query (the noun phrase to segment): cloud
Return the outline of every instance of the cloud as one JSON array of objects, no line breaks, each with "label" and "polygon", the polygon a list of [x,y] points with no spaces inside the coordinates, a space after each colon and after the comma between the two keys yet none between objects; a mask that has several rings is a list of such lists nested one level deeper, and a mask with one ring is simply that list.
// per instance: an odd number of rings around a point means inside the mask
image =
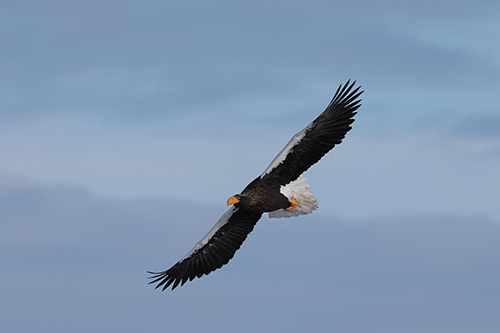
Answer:
[{"label": "cloud", "polygon": [[[431,114],[435,113],[429,102],[454,108],[457,95],[463,99],[469,95],[475,103],[498,91],[499,69],[488,34],[498,29],[490,15],[492,4],[463,1],[452,9],[443,2],[422,3],[409,7],[388,1],[375,6],[365,2],[349,3],[321,3],[317,6],[305,6],[301,3],[273,1],[250,6],[219,1],[207,5],[203,3],[165,3],[150,1],[148,6],[138,6],[132,2],[118,9],[110,2],[75,4],[71,5],[54,2],[46,6],[23,7],[11,4],[3,13],[3,20],[9,32],[0,36],[8,46],[2,65],[4,73],[0,85],[4,106],[1,112],[2,118],[24,120],[42,115],[78,114],[112,124],[116,121],[133,125],[139,122],[154,122],[181,114],[207,112],[244,115],[251,112],[265,115],[274,112],[280,115],[300,110],[331,94],[338,84],[349,78],[357,79],[366,87],[368,100],[379,100],[406,119],[422,113]],[[391,119],[373,117],[378,126],[383,126]]]},{"label": "cloud", "polygon": [[[499,248],[498,205],[498,139],[499,43],[490,43],[498,34],[497,2],[482,1],[371,2],[362,1],[309,3],[272,1],[237,4],[229,1],[201,2],[126,2],[119,6],[109,1],[75,3],[54,1],[25,3],[15,2],[0,4],[0,37],[3,47],[0,83],[0,236],[2,285],[0,293],[6,308],[0,315],[4,331],[249,331],[272,331],[497,332],[500,326],[498,315]],[[212,226],[225,209],[219,205],[261,172],[289,138],[323,110],[339,83],[356,78],[365,90],[362,106],[347,140],[308,172],[313,191],[320,202],[320,211],[301,219],[262,220],[229,265],[172,293],[161,293],[146,285],[146,270],[164,270],[184,255]]]},{"label": "cloud", "polygon": [[[499,214],[494,201],[498,182],[495,122],[498,106],[498,66],[489,34],[496,29],[485,3],[463,2],[452,9],[441,2],[403,7],[389,1],[376,6],[366,3],[323,3],[317,6],[277,2],[238,6],[228,2],[167,4],[152,1],[149,7],[132,3],[117,8],[109,2],[63,5],[56,2],[43,6],[23,7],[13,4],[0,14],[5,28],[0,36],[7,46],[0,81],[0,150],[3,157],[0,170],[54,184],[86,186],[100,194],[118,197],[165,197],[189,200],[210,204],[222,202],[259,174],[293,134],[299,131],[323,110],[339,84],[352,77],[365,89],[362,108],[345,142],[311,170],[314,193],[320,196],[323,209],[345,216],[364,217],[389,211],[468,214],[483,213],[496,218]],[[478,108],[491,116],[477,117]],[[457,38],[455,29],[468,31]],[[347,202],[344,198],[354,197],[357,201]]]},{"label": "cloud", "polygon": [[130,331],[162,329],[192,331],[203,329],[208,332],[237,329],[242,332],[267,331],[302,331],[306,329],[362,332],[377,330],[392,332],[408,331],[413,332],[430,331],[453,332],[460,328],[464,331],[496,331],[500,326],[496,310],[500,298],[498,294],[500,229],[498,224],[482,216],[457,217],[452,215],[390,216],[350,221],[316,213],[297,219],[262,219],[232,261],[222,269],[187,284],[174,292],[161,293],[146,285],[146,270],[165,269],[182,257],[208,230],[222,212],[215,208],[162,200],[112,200],[98,197],[79,188],[37,186],[2,186],[0,200],[1,209],[2,286],[0,290],[4,302],[9,305],[0,316],[5,330],[67,331],[112,330]]}]

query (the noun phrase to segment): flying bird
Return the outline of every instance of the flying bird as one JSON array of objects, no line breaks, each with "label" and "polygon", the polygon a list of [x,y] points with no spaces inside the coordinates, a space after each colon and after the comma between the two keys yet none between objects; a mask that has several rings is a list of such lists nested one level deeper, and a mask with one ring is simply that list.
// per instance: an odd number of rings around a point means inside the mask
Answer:
[{"label": "flying bird", "polygon": [[229,262],[263,214],[267,213],[273,218],[298,216],[311,213],[318,208],[318,204],[303,173],[319,160],[336,145],[340,144],[354,121],[353,117],[360,105],[360,87],[354,88],[355,82],[348,81],[344,86],[340,85],[331,101],[323,113],[301,131],[294,135],[291,139],[260,176],[247,185],[241,193],[230,197],[227,201],[229,209],[218,221],[205,237],[198,242],[190,252],[168,270],[156,273],[150,272],[152,280],[150,284],[157,283],[156,288],[166,289],[172,285],[172,290],[189,280],[209,274]]}]

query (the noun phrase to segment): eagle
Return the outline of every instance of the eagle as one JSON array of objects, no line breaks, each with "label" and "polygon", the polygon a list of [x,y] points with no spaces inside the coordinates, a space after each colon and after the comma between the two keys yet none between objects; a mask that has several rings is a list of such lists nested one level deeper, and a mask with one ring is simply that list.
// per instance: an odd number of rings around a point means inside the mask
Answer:
[{"label": "eagle", "polygon": [[363,92],[360,86],[354,88],[356,83],[348,80],[346,84],[339,86],[333,98],[325,110],[310,124],[293,136],[260,176],[247,185],[241,193],[231,196],[227,201],[229,209],[206,235],[185,256],[169,269],[161,272],[150,272],[151,284],[157,284],[155,289],[161,287],[163,291],[172,285],[172,291],[179,285],[211,273],[229,262],[264,213],[268,213],[270,218],[292,217],[311,213],[318,208],[318,203],[311,191],[304,172],[317,162],[336,145],[340,144],[354,121],[353,117],[361,104],[359,97]]}]

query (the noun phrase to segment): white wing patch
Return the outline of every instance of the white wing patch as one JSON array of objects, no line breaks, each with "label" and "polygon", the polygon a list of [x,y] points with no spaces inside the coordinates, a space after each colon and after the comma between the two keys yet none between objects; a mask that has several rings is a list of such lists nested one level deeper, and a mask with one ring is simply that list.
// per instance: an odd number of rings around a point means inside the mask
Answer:
[{"label": "white wing patch", "polygon": [[195,253],[201,248],[208,243],[208,242],[213,235],[223,226],[228,222],[230,218],[238,209],[233,206],[231,206],[227,212],[222,216],[214,226],[207,234],[204,238],[200,240],[190,252],[179,261],[179,263],[188,258]]},{"label": "white wing patch", "polygon": [[272,161],[265,171],[261,174],[260,178],[262,178],[267,174],[269,173],[284,161],[286,157],[290,152],[294,146],[295,146],[303,139],[305,135],[307,130],[311,127],[312,123],[305,128],[301,131],[293,136],[283,149],[280,152]]},{"label": "white wing patch", "polygon": [[308,178],[306,178],[303,174],[294,181],[280,188],[280,192],[284,195],[290,200],[294,199],[297,201],[298,205],[292,210],[281,209],[273,212],[269,212],[269,217],[274,218],[289,217],[303,215],[311,213],[318,208],[318,203],[314,195],[310,190],[310,186],[307,182]]}]

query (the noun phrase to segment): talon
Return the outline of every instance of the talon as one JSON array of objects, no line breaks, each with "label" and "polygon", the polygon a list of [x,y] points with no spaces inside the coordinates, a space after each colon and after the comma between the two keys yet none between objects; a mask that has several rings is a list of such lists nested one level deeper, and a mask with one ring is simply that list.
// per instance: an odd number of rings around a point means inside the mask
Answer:
[{"label": "talon", "polygon": [[294,199],[290,200],[290,202],[291,206],[285,209],[288,210],[293,210],[298,204],[296,200]]}]

